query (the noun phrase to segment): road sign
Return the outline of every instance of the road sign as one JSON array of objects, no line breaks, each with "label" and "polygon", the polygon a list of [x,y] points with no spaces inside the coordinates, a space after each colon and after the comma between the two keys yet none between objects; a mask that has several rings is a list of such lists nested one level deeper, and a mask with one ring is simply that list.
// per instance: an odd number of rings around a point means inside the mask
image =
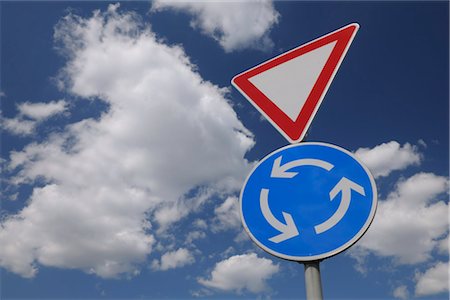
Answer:
[{"label": "road sign", "polygon": [[246,180],[240,196],[240,208],[241,218],[245,229],[255,243],[267,252],[285,259],[297,261],[310,261],[323,259],[335,255],[351,246],[365,233],[372,221],[376,210],[377,202],[376,186],[373,178],[366,167],[350,152],[337,146],[323,143],[305,142],[284,147],[271,153],[258,163]]},{"label": "road sign", "polygon": [[232,83],[280,132],[291,144],[302,140],[330,85],[359,27],[355,22],[335,31],[289,51],[267,61],[234,77]]}]

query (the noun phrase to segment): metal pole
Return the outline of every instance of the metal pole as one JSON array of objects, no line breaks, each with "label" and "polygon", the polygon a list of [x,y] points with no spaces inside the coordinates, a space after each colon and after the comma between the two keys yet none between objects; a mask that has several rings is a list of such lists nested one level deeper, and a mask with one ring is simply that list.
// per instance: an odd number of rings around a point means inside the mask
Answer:
[{"label": "metal pole", "polygon": [[323,298],[322,293],[322,289],[320,273],[319,261],[312,261],[310,262],[305,262],[304,265],[305,282],[306,290],[306,300],[322,300]]}]

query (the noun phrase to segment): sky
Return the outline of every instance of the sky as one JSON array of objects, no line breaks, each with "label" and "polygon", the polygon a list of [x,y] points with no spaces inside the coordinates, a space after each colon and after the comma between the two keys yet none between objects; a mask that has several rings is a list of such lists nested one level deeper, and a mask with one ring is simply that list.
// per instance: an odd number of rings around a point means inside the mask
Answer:
[{"label": "sky", "polygon": [[365,236],[347,251],[321,262],[323,292],[325,299],[449,299],[449,5],[447,1],[356,2],[253,1],[241,2],[170,2],[159,0],[152,2],[60,1],[0,2],[1,41],[0,54],[1,138],[0,299],[183,299],[192,298],[223,299],[296,299],[305,297],[303,265],[272,256],[255,246],[244,231],[239,218],[239,192],[252,167],[269,153],[290,143],[230,84],[235,75],[277,55],[354,22],[361,26],[304,140],[333,143],[354,153],[370,170],[376,181],[379,202],[375,218]]}]

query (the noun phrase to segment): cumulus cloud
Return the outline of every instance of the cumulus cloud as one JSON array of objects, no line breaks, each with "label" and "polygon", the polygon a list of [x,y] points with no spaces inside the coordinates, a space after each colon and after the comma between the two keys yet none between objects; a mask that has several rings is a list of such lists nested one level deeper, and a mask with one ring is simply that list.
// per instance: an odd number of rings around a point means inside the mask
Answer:
[{"label": "cumulus cloud", "polygon": [[205,220],[199,219],[197,219],[192,223],[195,228],[204,230],[208,228],[208,226]]},{"label": "cumulus cloud", "polygon": [[417,274],[417,282],[415,290],[415,296],[425,296],[437,294],[447,292],[449,292],[449,266],[448,262],[439,262],[424,273]]},{"label": "cumulus cloud", "polygon": [[202,231],[196,231],[198,230],[189,232],[187,236],[186,237],[185,243],[188,245],[193,245],[193,243],[196,239],[197,240],[206,238],[206,233]]},{"label": "cumulus cloud", "polygon": [[212,229],[216,232],[222,231],[230,229],[238,229],[241,225],[239,213],[239,206],[238,201],[239,201],[237,197],[228,197],[220,206],[216,207],[214,211],[216,216],[214,217]]},{"label": "cumulus cloud", "polygon": [[39,103],[26,102],[18,105],[19,114],[30,118],[34,120],[39,121],[46,119],[52,116],[63,112],[67,109],[68,103],[64,100],[59,100],[57,101],[53,101],[46,103],[41,102]]},{"label": "cumulus cloud", "polygon": [[419,164],[422,158],[416,147],[408,143],[407,143],[402,146],[396,141],[393,141],[381,144],[373,148],[361,148],[356,151],[355,154],[369,169],[375,178],[380,177],[388,176],[392,171],[405,169],[407,166]]},{"label": "cumulus cloud", "polygon": [[178,250],[166,253],[161,257],[160,261],[156,260],[153,261],[151,266],[153,270],[157,270],[164,271],[181,267],[194,263],[195,259],[192,253],[188,249],[184,248],[177,249]]},{"label": "cumulus cloud", "polygon": [[25,120],[21,118],[3,118],[2,121],[2,128],[7,131],[15,135],[21,136],[25,136],[30,135],[34,132],[36,124],[36,122],[34,121],[29,120]]},{"label": "cumulus cloud", "polygon": [[[448,255],[448,236],[449,230],[448,207],[448,193],[449,183],[448,178],[431,173],[420,172],[407,178],[401,177],[385,199],[379,199],[377,211],[373,224],[364,237],[348,252],[357,262],[355,268],[363,274],[367,274],[366,258],[371,254],[381,257],[391,258],[396,265],[409,265],[418,266],[425,263],[437,263],[436,255]],[[401,146],[396,140],[376,146],[372,149],[362,148],[357,150],[356,154],[368,167],[376,178],[387,176],[395,170],[402,170],[413,165],[419,165],[423,158],[417,147],[407,143]],[[429,293],[425,287],[427,281],[421,281],[422,278],[428,278],[423,274],[419,274],[415,277],[417,281],[416,295],[429,295],[441,292],[441,288],[430,288]],[[401,285],[393,290],[393,296],[400,299],[407,299],[411,297],[406,285]],[[426,148],[426,144],[420,139],[418,144]],[[433,268],[433,279],[437,273]]]},{"label": "cumulus cloud", "polygon": [[19,113],[16,118],[3,118],[2,123],[2,127],[6,130],[13,134],[18,135],[25,136],[34,133],[35,129],[38,124],[43,122],[51,117],[62,113],[68,109],[68,103],[64,100],[57,100],[59,101],[43,102],[30,102],[20,103],[17,107]]},{"label": "cumulus cloud", "polygon": [[271,0],[235,1],[228,2],[208,1],[177,1],[157,0],[152,3],[152,10],[157,11],[168,9],[187,12],[192,16],[191,26],[200,30],[204,34],[213,38],[218,41],[225,51],[228,52],[245,48],[256,48],[265,49],[273,47],[273,42],[268,36],[271,29],[278,22],[280,15],[275,9]]},{"label": "cumulus cloud", "polygon": [[367,234],[354,246],[363,250],[367,253],[371,252],[379,256],[394,258],[397,264],[415,264],[428,261],[432,256],[432,251],[437,250],[441,243],[441,239],[448,234],[448,205],[445,200],[448,196],[448,178],[429,173],[419,173],[407,179],[398,182],[394,191],[389,194],[386,199],[380,201],[374,221]]},{"label": "cumulus cloud", "polygon": [[211,274],[209,279],[200,278],[198,282],[206,287],[226,291],[234,291],[240,293],[247,291],[254,293],[260,293],[266,291],[268,287],[267,281],[279,271],[279,265],[274,263],[268,259],[259,257],[253,253],[250,254],[236,255],[217,263]]},{"label": "cumulus cloud", "polygon": [[[120,13],[117,5],[110,5],[106,12],[95,11],[91,17],[85,18],[71,14],[63,18],[55,28],[54,38],[60,51],[68,61],[59,74],[60,87],[77,96],[104,101],[109,108],[97,119],[85,119],[67,126],[62,133],[54,133],[41,143],[31,143],[22,150],[10,153],[6,170],[12,177],[8,180],[11,185],[32,184],[38,179],[39,187],[35,186],[26,207],[16,214],[2,218],[0,230],[0,265],[25,277],[33,277],[40,265],[76,269],[104,277],[116,277],[124,273],[137,274],[141,266],[147,259],[158,239],[158,229],[166,228],[215,195],[226,197],[238,190],[250,164],[243,157],[253,144],[252,135],[240,122],[227,100],[227,91],[201,78],[180,46],[166,46],[156,39],[152,31],[131,13]],[[50,109],[26,104],[20,108],[30,118],[41,119],[58,110],[57,105]]]},{"label": "cumulus cloud", "polygon": [[449,252],[449,236],[447,235],[448,236],[444,238],[439,241],[438,246],[438,252],[441,254],[448,254]]},{"label": "cumulus cloud", "polygon": [[409,293],[407,287],[408,286],[402,285],[394,289],[393,294],[394,297],[396,298],[406,300],[404,299],[409,299]]}]

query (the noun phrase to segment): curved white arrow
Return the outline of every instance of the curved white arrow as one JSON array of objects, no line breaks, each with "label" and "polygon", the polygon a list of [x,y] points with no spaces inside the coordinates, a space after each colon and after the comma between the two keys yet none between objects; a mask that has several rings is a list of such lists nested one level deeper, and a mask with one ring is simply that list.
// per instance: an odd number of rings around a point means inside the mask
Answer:
[{"label": "curved white arrow", "polygon": [[264,217],[271,226],[281,232],[281,234],[275,236],[269,239],[271,241],[275,243],[279,243],[281,242],[299,235],[299,233],[291,215],[287,213],[283,212],[282,213],[286,223],[283,223],[276,219],[269,208],[268,199],[269,189],[261,189],[260,196],[260,206]]},{"label": "curved white arrow", "polygon": [[353,190],[364,196],[365,196],[365,192],[364,188],[354,182],[350,180],[345,177],[343,177],[335,186],[329,193],[330,201],[333,201],[338,194],[341,193],[341,201],[339,206],[335,213],[326,221],[314,227],[317,234],[323,233],[333,227],[343,218],[347,211],[350,205],[351,197],[351,191]]},{"label": "curved white arrow", "polygon": [[280,156],[274,161],[271,173],[271,178],[292,178],[298,174],[298,172],[287,172],[292,168],[300,166],[314,166],[319,167],[328,171],[329,171],[335,166],[323,160],[315,159],[304,159],[294,160],[287,163],[281,165],[282,156]]}]

